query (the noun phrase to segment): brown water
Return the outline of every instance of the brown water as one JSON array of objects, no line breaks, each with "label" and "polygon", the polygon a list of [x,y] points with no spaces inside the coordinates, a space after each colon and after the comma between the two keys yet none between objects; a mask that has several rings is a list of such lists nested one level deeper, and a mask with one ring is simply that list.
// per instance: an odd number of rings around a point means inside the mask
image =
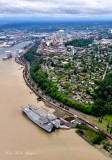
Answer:
[{"label": "brown water", "polygon": [[[77,135],[74,130],[67,130],[69,131],[61,130],[57,130],[51,134],[47,133],[40,128],[35,125],[25,116],[21,112],[21,105],[33,104],[37,105],[36,95],[30,93],[30,89],[26,86],[22,77],[22,70],[18,70],[21,66],[17,64],[12,60],[4,61],[0,60],[0,160],[58,160],[109,160],[102,153],[90,145]],[[42,102],[37,103],[40,107],[44,105]]]}]

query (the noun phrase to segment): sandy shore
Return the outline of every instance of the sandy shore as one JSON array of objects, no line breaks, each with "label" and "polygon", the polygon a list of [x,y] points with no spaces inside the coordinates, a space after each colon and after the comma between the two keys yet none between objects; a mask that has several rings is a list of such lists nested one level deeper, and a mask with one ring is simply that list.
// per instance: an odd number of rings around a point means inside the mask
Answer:
[{"label": "sandy shore", "polygon": [[37,98],[34,94],[30,94],[31,90],[26,86],[22,76],[22,70],[18,70],[22,67],[16,63],[12,60],[7,61],[3,62],[1,59],[0,62],[0,117],[1,132],[0,137],[0,159],[3,160],[46,160],[55,160],[59,159],[70,160],[106,160],[110,159],[106,157],[96,149],[92,146],[91,146],[76,134],[74,130],[57,130],[51,134],[47,133],[40,128],[33,124],[26,116],[22,114],[21,110],[21,106],[29,104],[33,104],[43,108],[48,111],[53,112],[54,110],[50,108],[47,108],[43,102],[37,102]]}]

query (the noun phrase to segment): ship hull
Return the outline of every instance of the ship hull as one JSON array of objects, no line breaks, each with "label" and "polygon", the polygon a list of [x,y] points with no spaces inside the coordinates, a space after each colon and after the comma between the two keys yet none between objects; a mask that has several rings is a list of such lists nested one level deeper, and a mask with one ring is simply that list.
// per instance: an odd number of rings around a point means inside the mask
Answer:
[{"label": "ship hull", "polygon": [[2,60],[7,60],[13,57],[3,57]]},{"label": "ship hull", "polygon": [[3,57],[2,60],[4,60],[4,61],[8,59],[7,57]]},{"label": "ship hull", "polygon": [[38,120],[34,119],[34,117],[30,115],[24,110],[22,110],[23,112],[30,120],[41,128],[50,133],[50,131],[51,133],[54,129],[53,125],[52,128],[49,129],[38,122]]}]

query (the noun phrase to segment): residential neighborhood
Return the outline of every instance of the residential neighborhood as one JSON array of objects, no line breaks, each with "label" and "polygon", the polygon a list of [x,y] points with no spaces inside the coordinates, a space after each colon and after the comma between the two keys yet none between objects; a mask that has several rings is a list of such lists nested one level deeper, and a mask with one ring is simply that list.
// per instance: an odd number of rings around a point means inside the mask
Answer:
[{"label": "residential neighborhood", "polygon": [[[71,34],[63,30],[59,30],[58,32],[50,34],[50,35],[42,39],[37,51],[37,55],[41,55],[44,56],[44,62],[41,66],[42,71],[47,75],[49,79],[50,79],[57,84],[58,90],[68,95],[69,97],[82,103],[91,104],[93,104],[93,95],[94,91],[105,77],[109,70],[112,69],[112,40],[110,39],[102,38],[104,39],[94,39],[96,35],[96,33],[92,33],[87,31],[82,33],[82,31],[76,34],[76,32],[72,32]],[[83,39],[87,41],[88,41],[91,37],[92,39],[92,43],[85,46],[66,45],[68,44],[66,43],[72,42],[72,40],[76,39],[80,40]],[[97,38],[99,35],[99,33],[97,33]],[[75,38],[75,33],[76,35],[77,38]]]}]

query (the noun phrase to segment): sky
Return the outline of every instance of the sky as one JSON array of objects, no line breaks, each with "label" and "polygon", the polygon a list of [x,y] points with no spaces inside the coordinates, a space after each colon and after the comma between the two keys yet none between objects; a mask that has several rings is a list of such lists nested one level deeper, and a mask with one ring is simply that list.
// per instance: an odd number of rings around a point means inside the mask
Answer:
[{"label": "sky", "polygon": [[66,19],[73,18],[108,18],[106,19],[111,18],[112,14],[112,0],[0,0],[0,18],[5,18],[9,17],[16,18],[26,18],[30,17],[45,18],[68,18]]}]

